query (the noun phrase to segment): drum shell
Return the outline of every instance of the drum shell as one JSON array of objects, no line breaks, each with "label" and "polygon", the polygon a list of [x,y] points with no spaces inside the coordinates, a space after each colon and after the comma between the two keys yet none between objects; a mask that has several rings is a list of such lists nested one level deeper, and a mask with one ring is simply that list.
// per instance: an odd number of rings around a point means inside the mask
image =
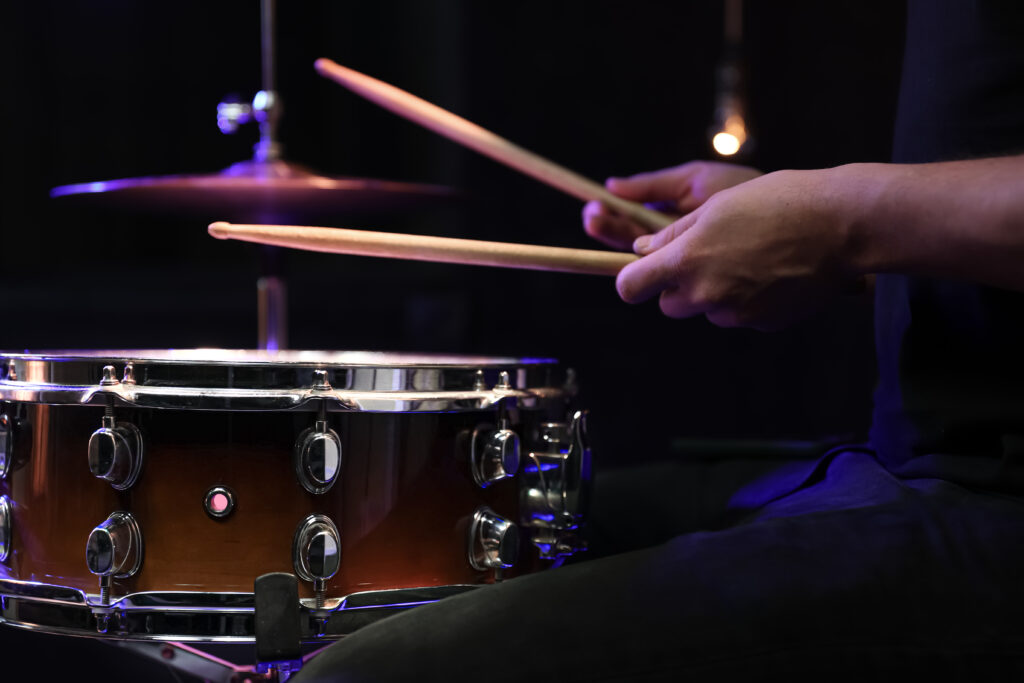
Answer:
[{"label": "drum shell", "polygon": [[[12,551],[3,566],[9,578],[98,592],[98,579],[86,569],[85,548],[89,532],[115,510],[129,511],[140,524],[145,557],[136,576],[113,580],[113,596],[144,592],[251,592],[255,577],[273,571],[294,572],[292,546],[296,529],[309,514],[325,514],[337,525],[341,539],[341,567],[327,583],[327,596],[341,597],[360,592],[400,588],[484,583],[493,580],[494,572],[474,571],[467,561],[468,523],[481,504],[512,520],[518,519],[517,482],[509,478],[483,490],[474,482],[469,465],[469,439],[476,426],[495,423],[494,411],[451,413],[328,412],[328,424],[342,439],[342,465],[336,484],[324,494],[310,494],[297,482],[292,459],[296,436],[315,422],[316,414],[306,411],[244,412],[117,408],[116,419],[136,424],[144,437],[145,453],[142,471],[136,484],[124,492],[91,475],[86,458],[89,435],[101,424],[102,407],[13,404],[20,419],[13,469],[0,487],[14,502]],[[232,490],[237,505],[226,518],[213,518],[204,508],[206,493],[216,485]],[[525,436],[539,422],[556,417],[539,410],[520,410],[514,428]],[[544,564],[524,537],[518,571],[537,569]],[[302,597],[313,596],[310,583],[299,582]]]}]

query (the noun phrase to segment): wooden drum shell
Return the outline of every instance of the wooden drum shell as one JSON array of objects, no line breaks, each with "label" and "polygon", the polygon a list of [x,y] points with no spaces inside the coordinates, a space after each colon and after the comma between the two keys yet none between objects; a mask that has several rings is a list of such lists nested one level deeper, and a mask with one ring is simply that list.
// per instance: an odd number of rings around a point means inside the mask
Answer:
[{"label": "wooden drum shell", "polygon": [[[518,522],[517,480],[508,478],[482,490],[473,480],[469,462],[469,440],[476,426],[495,422],[495,412],[423,413],[328,412],[328,424],[342,439],[342,465],[332,489],[320,495],[307,492],[296,479],[292,457],[297,435],[312,425],[317,415],[308,411],[236,412],[117,407],[116,419],[137,425],[145,443],[144,463],[138,481],[124,492],[91,475],[87,463],[88,436],[100,425],[103,407],[12,403],[20,417],[12,468],[0,488],[13,502],[12,551],[1,567],[11,579],[71,587],[91,594],[98,593],[98,578],[87,571],[84,551],[90,531],[116,510],[131,512],[140,526],[145,557],[137,575],[112,581],[112,597],[143,592],[252,592],[254,578],[268,572],[294,572],[292,545],[297,526],[310,514],[325,514],[337,525],[341,540],[341,568],[325,585],[328,598],[386,589],[484,583],[493,580],[494,572],[475,571],[467,561],[468,525],[475,510],[482,505]],[[235,509],[220,520],[206,513],[203,500],[213,486],[225,486],[235,494]],[[520,422],[512,426],[524,436],[552,417],[539,410],[517,410]],[[535,548],[523,538],[518,571],[543,567]],[[313,596],[311,583],[299,582],[302,598]]]}]

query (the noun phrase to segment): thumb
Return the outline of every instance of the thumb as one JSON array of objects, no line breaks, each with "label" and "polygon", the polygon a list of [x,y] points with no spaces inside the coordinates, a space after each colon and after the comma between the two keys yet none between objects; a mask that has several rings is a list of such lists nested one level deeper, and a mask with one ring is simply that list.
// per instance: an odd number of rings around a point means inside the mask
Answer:
[{"label": "thumb", "polygon": [[640,202],[677,201],[689,193],[692,170],[688,165],[684,165],[635,175],[621,178],[617,177],[608,178],[605,184],[607,189],[614,194],[623,198]]}]

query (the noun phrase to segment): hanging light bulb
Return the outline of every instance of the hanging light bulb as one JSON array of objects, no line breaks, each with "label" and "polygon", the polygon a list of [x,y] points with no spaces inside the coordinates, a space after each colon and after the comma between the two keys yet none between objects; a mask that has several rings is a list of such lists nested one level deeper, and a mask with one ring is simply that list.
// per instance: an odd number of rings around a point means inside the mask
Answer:
[{"label": "hanging light bulb", "polygon": [[738,138],[734,135],[726,132],[720,132],[715,134],[712,140],[712,144],[716,152],[723,156],[730,156],[736,154],[739,150],[742,144]]},{"label": "hanging light bulb", "polygon": [[737,154],[742,148],[747,139],[746,125],[743,116],[737,108],[730,112],[725,112],[721,119],[721,123],[713,133],[712,138],[712,145],[716,152],[723,156],[731,156]]},{"label": "hanging light bulb", "polygon": [[749,140],[744,113],[743,84],[740,56],[742,39],[742,0],[726,0],[725,6],[724,39],[724,54],[716,72],[716,90],[715,107],[712,124],[709,134],[714,151],[722,156],[732,156],[738,154]]}]

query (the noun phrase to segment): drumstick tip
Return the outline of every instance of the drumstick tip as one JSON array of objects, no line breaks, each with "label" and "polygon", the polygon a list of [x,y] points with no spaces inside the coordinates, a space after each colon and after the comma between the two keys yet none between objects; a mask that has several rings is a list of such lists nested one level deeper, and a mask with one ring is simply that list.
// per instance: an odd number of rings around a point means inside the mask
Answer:
[{"label": "drumstick tip", "polygon": [[314,69],[321,75],[325,75],[331,69],[329,68],[339,66],[334,62],[327,58],[317,58],[314,63]]},{"label": "drumstick tip", "polygon": [[228,239],[229,235],[230,223],[223,221],[218,221],[210,224],[208,227],[208,233],[212,236],[218,239]]}]

